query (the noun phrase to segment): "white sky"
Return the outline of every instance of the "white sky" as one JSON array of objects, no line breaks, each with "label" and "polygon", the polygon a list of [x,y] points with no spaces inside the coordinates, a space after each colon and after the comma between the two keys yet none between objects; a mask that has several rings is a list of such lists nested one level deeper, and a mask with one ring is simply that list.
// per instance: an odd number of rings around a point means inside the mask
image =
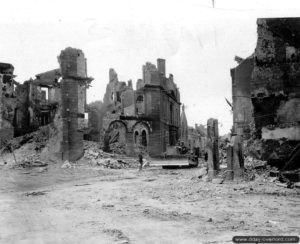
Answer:
[{"label": "white sky", "polygon": [[108,80],[108,68],[114,68],[118,74],[120,80],[125,81],[132,79],[135,87],[136,80],[142,77],[142,66],[147,60],[155,64],[157,58],[166,58],[166,71],[174,75],[174,79],[180,89],[182,103],[186,104],[186,112],[189,125],[197,123],[206,124],[207,119],[211,117],[219,119],[221,134],[227,133],[232,125],[232,115],[224,97],[231,101],[231,85],[230,68],[237,66],[233,59],[235,55],[246,57],[252,54],[256,45],[256,17],[275,17],[300,16],[300,4],[298,0],[277,1],[273,0],[215,0],[215,9],[212,8],[212,0],[186,0],[182,1],[168,0],[108,0],[104,1],[80,0],[25,0],[12,0],[1,3],[0,28],[0,62],[11,62],[15,67],[16,80],[22,82],[39,73],[58,67],[57,57],[61,50],[69,46],[82,49],[87,58],[88,75],[94,77],[93,86],[88,92],[88,102],[102,100]]}]

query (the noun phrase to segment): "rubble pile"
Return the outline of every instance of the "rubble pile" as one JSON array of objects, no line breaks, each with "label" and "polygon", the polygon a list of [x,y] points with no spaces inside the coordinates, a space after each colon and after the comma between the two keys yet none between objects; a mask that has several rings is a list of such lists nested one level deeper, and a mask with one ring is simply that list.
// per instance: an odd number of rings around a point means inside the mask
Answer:
[{"label": "rubble pile", "polygon": [[219,160],[220,168],[224,168],[227,167],[227,152],[225,147],[223,148],[219,148]]},{"label": "rubble pile", "polygon": [[120,154],[125,155],[126,153],[125,148],[125,144],[117,142],[112,143],[110,144],[110,148],[111,152],[118,154]]},{"label": "rubble pile", "polygon": [[291,188],[296,187],[299,183],[300,173],[300,169],[295,170],[291,171],[279,171],[277,167],[273,167],[267,164],[267,161],[258,160],[248,156],[245,160],[245,166],[244,177],[246,181],[251,181],[253,180],[261,182],[273,182],[277,185],[282,187]]},{"label": "rubble pile", "polygon": [[9,141],[7,141],[2,149],[3,151],[4,152],[8,150],[9,147],[13,150],[15,150],[21,148],[22,146],[26,144],[33,143],[35,147],[34,149],[37,151],[41,151],[46,145],[50,136],[50,133],[49,126],[42,126],[44,127],[40,127],[37,131],[18,137],[14,138]]},{"label": "rubble pile", "polygon": [[249,140],[245,140],[243,144],[244,155],[253,158],[261,158],[261,154],[263,150],[262,147],[262,141],[258,139],[254,139],[250,138]]},{"label": "rubble pile", "polygon": [[228,136],[224,136],[219,138],[219,160],[220,166],[221,168],[225,168],[227,165],[227,146],[228,148],[229,139],[226,137]]},{"label": "rubble pile", "polygon": [[37,131],[18,137],[14,138],[9,141],[6,141],[1,149],[1,160],[4,164],[8,164],[16,167],[42,167],[46,164],[42,160],[41,153],[46,146],[47,148],[48,141],[52,134],[53,130],[50,125],[41,127]]},{"label": "rubble pile", "polygon": [[267,181],[270,176],[270,172],[272,171],[277,172],[277,168],[269,166],[266,161],[259,160],[254,158],[250,156],[246,156],[244,163],[245,161],[244,167],[245,169],[244,174],[244,178],[246,181],[250,181],[254,180],[259,181]]},{"label": "rubble pile", "polygon": [[105,168],[117,169],[128,168],[137,168],[138,163],[136,159],[131,158],[123,156],[123,155],[107,153],[103,151],[103,150],[99,148],[99,144],[94,142],[88,141],[84,141],[84,155],[82,159],[79,161],[86,161],[93,166],[99,166]]}]

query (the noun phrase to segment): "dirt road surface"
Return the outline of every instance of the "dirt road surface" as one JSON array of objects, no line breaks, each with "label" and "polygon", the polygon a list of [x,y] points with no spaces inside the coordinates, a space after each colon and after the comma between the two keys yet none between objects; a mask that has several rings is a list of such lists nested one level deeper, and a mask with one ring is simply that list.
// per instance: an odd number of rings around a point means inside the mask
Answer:
[{"label": "dirt road surface", "polygon": [[197,178],[199,169],[177,169],[169,170],[153,167],[147,168],[141,172],[136,169],[121,169],[117,170],[96,168],[79,165],[74,168],[66,169],[61,169],[59,165],[53,165],[45,169],[40,168],[32,169],[12,169],[8,166],[0,165],[0,243],[20,243],[24,244],[45,243],[148,243],[232,243],[232,237],[236,235],[299,235],[300,225],[300,196],[296,189],[286,189],[269,182],[225,182],[221,184],[216,184],[204,182]]}]

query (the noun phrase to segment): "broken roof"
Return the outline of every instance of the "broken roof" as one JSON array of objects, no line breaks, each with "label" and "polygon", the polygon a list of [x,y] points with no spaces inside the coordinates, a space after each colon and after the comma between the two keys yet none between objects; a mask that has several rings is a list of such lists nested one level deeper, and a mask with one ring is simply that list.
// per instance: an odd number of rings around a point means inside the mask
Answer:
[{"label": "broken roof", "polygon": [[61,76],[61,72],[60,69],[52,69],[54,70],[46,71],[46,72],[35,75],[36,77],[36,78],[33,82],[34,84],[42,86],[52,86],[56,84],[57,84],[58,80]]}]

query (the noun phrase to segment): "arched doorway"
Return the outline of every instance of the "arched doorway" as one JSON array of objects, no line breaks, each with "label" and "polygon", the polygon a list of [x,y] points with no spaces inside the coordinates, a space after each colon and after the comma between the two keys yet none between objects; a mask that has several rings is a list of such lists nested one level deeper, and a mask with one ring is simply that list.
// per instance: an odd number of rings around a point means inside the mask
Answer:
[{"label": "arched doorway", "polygon": [[104,151],[111,151],[119,153],[121,153],[125,152],[126,144],[126,134],[127,128],[125,124],[122,122],[117,120],[111,122],[108,128],[105,132],[104,141]]}]

